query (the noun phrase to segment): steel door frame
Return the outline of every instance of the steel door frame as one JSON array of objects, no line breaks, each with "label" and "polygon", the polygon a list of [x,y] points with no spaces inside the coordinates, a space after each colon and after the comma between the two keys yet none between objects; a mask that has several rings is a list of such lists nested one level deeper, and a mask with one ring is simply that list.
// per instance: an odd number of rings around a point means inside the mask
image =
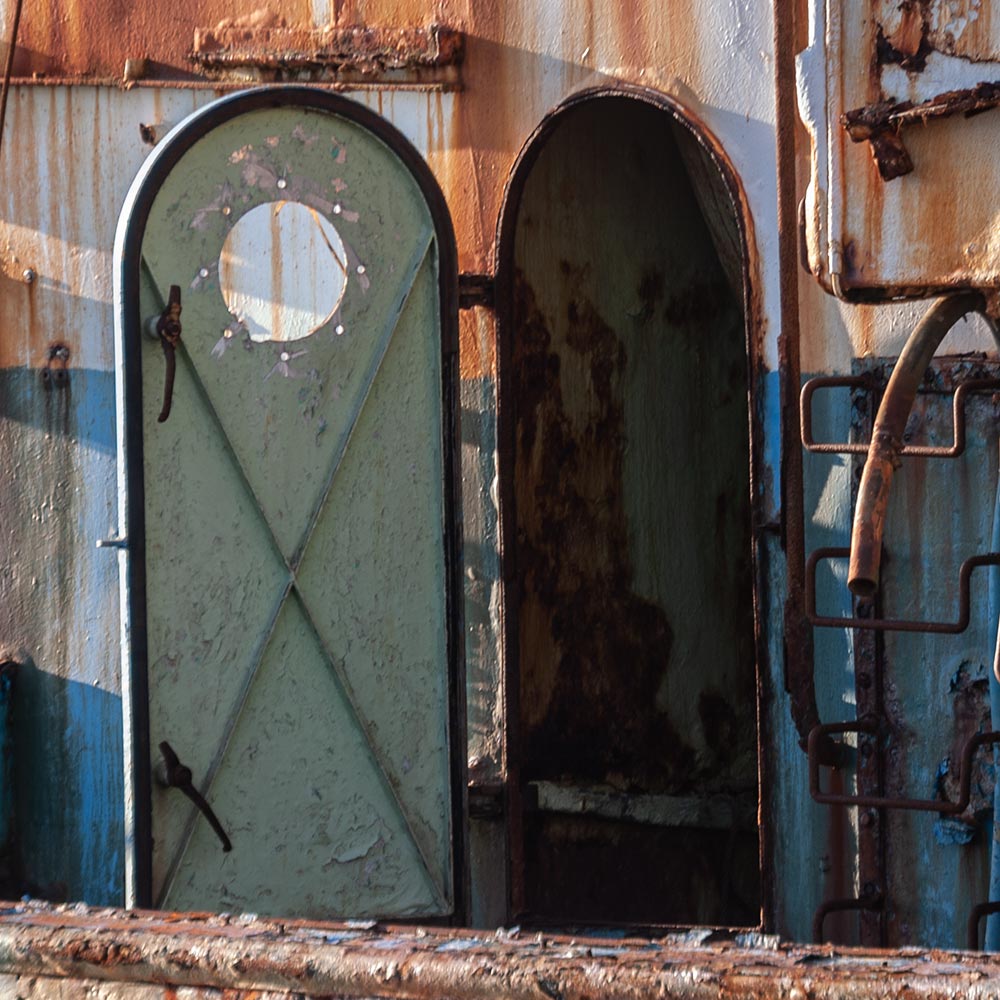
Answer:
[{"label": "steel door frame", "polygon": [[442,409],[445,532],[444,539],[446,640],[449,694],[450,773],[452,784],[452,874],[455,904],[451,920],[460,924],[466,911],[467,863],[466,838],[467,794],[465,683],[461,525],[461,493],[458,364],[458,257],[453,225],[444,195],[424,159],[404,135],[377,113],[337,93],[301,86],[268,86],[223,97],[190,115],[156,146],[135,178],[121,210],[114,246],[114,282],[118,473],[118,537],[112,543],[118,549],[125,774],[125,906],[143,908],[152,907],[152,815],[148,656],[146,621],[145,492],[143,452],[140,289],[141,251],[150,210],[163,182],[192,146],[218,126],[254,110],[289,108],[323,112],[349,119],[375,136],[403,163],[428,205],[438,249],[439,294],[441,307]]}]

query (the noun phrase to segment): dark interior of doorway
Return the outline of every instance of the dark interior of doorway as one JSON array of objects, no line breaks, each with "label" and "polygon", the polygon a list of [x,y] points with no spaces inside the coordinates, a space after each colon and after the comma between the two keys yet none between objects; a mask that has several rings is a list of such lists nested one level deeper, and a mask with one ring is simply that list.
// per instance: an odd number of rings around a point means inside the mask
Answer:
[{"label": "dark interior of doorway", "polygon": [[513,904],[528,921],[574,923],[756,925],[760,917],[756,703],[746,323],[743,308],[743,265],[738,223],[717,166],[670,113],[627,96],[583,101],[557,116],[523,182],[507,247],[509,309],[503,405],[510,424],[505,490],[513,512],[504,547],[512,565],[508,650],[517,707],[511,746],[517,778]]}]

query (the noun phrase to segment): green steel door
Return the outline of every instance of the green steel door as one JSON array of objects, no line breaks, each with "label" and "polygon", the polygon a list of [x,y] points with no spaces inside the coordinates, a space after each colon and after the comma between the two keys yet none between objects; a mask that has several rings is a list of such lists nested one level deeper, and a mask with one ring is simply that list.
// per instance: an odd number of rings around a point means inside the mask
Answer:
[{"label": "green steel door", "polygon": [[[296,88],[274,89],[219,101],[178,129],[136,181],[120,233],[124,421],[127,620],[131,681],[125,700],[131,739],[127,796],[133,807],[132,901],[175,910],[207,909],[321,917],[441,917],[455,912],[460,778],[456,705],[460,634],[454,590],[453,240],[426,171],[402,138],[372,114],[344,99]],[[186,793],[165,783],[164,754],[177,756],[232,843],[231,851]],[[180,292],[181,339],[172,353],[155,331],[174,285]],[[171,353],[176,367],[168,416],[163,395]]]}]

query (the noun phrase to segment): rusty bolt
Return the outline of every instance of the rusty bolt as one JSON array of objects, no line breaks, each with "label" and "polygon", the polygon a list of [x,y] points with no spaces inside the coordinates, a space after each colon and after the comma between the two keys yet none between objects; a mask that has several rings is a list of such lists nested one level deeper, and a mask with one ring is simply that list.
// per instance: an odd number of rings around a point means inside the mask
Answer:
[{"label": "rusty bolt", "polygon": [[872,826],[874,822],[873,810],[864,810],[859,817],[859,825],[865,828],[868,828]]},{"label": "rusty bolt", "polygon": [[26,268],[22,273],[22,281],[26,284],[31,285],[37,280],[37,274],[33,268]]}]

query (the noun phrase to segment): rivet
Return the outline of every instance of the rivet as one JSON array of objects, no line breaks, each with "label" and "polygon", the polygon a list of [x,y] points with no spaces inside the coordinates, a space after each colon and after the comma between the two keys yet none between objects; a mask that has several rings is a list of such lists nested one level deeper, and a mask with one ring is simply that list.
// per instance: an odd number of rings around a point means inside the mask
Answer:
[{"label": "rivet", "polygon": [[280,189],[285,189],[287,186],[287,182],[285,178],[279,178],[277,181],[277,187]]},{"label": "rivet", "polygon": [[203,266],[199,271],[199,275],[202,279],[209,277],[209,270]]},{"label": "rivet", "polygon": [[221,211],[224,216],[229,216],[231,213],[231,207],[228,205],[223,206]]},{"label": "rivet", "polygon": [[334,214],[341,214],[342,210],[342,207],[340,203],[336,203],[333,207]]},{"label": "rivet", "polygon": [[37,275],[35,270],[31,268],[26,268],[22,273],[22,279],[25,284],[31,285],[36,281]]},{"label": "rivet", "polygon": [[356,269],[357,273],[360,274],[364,274],[365,272],[365,266],[359,264]]},{"label": "rivet", "polygon": [[344,335],[345,329],[343,325],[338,324],[335,328],[335,333],[339,336]]},{"label": "rivet", "polygon": [[289,353],[283,351],[280,355],[280,360],[283,362],[287,362],[290,358]]}]

